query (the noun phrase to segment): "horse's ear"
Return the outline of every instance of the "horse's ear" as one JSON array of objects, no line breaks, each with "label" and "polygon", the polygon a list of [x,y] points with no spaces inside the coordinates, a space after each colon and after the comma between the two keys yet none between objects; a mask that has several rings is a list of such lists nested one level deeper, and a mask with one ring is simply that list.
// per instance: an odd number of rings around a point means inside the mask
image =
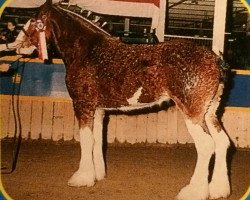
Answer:
[{"label": "horse's ear", "polygon": [[52,5],[52,0],[46,0],[46,2],[48,5]]},{"label": "horse's ear", "polygon": [[30,20],[30,23],[36,23],[36,20],[33,16]]},{"label": "horse's ear", "polygon": [[33,28],[36,24],[36,19],[35,18],[31,18],[30,20],[30,24]]},{"label": "horse's ear", "polygon": [[44,16],[43,14],[42,19],[44,22],[47,20],[47,16],[45,15]]}]

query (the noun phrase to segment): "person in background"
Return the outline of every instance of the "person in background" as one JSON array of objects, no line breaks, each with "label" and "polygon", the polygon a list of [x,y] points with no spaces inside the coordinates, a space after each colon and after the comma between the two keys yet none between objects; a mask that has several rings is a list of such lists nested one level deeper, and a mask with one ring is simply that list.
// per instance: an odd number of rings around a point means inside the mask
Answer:
[{"label": "person in background", "polygon": [[9,20],[7,23],[7,28],[3,31],[1,35],[1,39],[0,43],[11,43],[15,41],[18,34],[18,32],[16,28],[16,22],[13,20]]},{"label": "person in background", "polygon": [[17,29],[16,28],[16,22],[13,20],[9,20],[7,23],[7,28],[0,33],[0,44],[2,45],[6,45],[7,47],[7,49],[4,51],[0,52],[0,57],[7,56],[16,55],[15,49],[8,48],[8,43],[9,44],[12,43],[16,40],[18,33]]},{"label": "person in background", "polygon": [[[35,46],[28,42],[23,42],[25,41],[25,37],[27,37],[24,32],[24,31],[21,30],[15,38],[15,40],[11,42],[6,42],[1,44],[1,41],[0,44],[0,57],[8,55],[14,55],[18,54],[25,55],[30,55],[35,51],[37,50]],[[24,25],[23,29],[26,31],[30,24],[30,20]]]}]

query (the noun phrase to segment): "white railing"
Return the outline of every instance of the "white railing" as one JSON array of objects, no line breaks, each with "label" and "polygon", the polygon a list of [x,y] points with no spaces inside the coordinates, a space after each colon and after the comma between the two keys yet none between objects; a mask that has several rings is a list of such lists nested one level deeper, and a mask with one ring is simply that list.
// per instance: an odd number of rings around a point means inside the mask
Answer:
[{"label": "white railing", "polygon": [[212,38],[205,37],[193,36],[187,36],[171,35],[168,34],[164,35],[165,42],[166,41],[178,38],[182,39],[186,39],[192,41],[201,46],[204,46],[209,48],[212,49]]}]

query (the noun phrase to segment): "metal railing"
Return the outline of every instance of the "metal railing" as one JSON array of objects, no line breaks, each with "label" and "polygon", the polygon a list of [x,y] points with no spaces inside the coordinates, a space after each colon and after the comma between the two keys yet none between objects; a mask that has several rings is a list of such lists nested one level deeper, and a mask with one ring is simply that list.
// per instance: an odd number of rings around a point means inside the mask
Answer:
[{"label": "metal railing", "polygon": [[210,49],[212,49],[212,38],[203,37],[195,36],[185,36],[173,35],[169,35],[168,34],[164,35],[165,42],[166,41],[167,41],[179,38],[180,39],[184,39],[192,41],[197,44],[201,46],[204,46]]}]

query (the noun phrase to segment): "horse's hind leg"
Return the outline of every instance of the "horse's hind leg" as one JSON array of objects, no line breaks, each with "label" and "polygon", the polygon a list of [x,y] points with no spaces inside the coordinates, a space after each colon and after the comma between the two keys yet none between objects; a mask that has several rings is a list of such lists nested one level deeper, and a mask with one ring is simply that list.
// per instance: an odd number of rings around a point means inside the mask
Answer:
[{"label": "horse's hind leg", "polygon": [[192,137],[194,141],[197,152],[197,161],[196,165],[195,170],[189,184],[181,190],[177,197],[177,199],[182,200],[204,200],[208,198],[209,194],[208,181],[208,177],[209,173],[208,168],[210,160],[211,157],[214,152],[214,148],[215,148],[213,139],[212,138],[209,134],[205,132],[202,126],[198,124],[196,124],[189,119],[185,120],[187,127],[187,128]]},{"label": "horse's hind leg", "polygon": [[212,179],[209,185],[209,195],[210,199],[215,199],[223,197],[225,198],[230,195],[230,187],[227,170],[227,160],[226,162],[227,154],[227,150],[230,144],[230,143],[229,139],[219,122],[216,115],[216,111],[219,105],[220,98],[220,94],[222,91],[222,87],[219,87],[219,89],[217,95],[213,100],[211,104],[205,117],[206,123],[210,133],[215,143],[215,164]]},{"label": "horse's hind leg", "polygon": [[94,120],[94,128],[93,126],[94,141],[93,156],[95,169],[96,177],[97,180],[101,180],[104,179],[105,175],[105,165],[103,155],[103,122],[105,113],[104,110],[98,109],[95,111]]},{"label": "horse's hind leg", "polygon": [[229,138],[219,124],[218,119],[214,116],[207,116],[206,118],[206,122],[213,139],[215,143],[215,164],[212,179],[209,185],[209,195],[210,199],[215,199],[223,197],[225,198],[230,195],[230,187],[227,170],[227,160],[226,162],[227,154],[227,150],[230,144]]}]

